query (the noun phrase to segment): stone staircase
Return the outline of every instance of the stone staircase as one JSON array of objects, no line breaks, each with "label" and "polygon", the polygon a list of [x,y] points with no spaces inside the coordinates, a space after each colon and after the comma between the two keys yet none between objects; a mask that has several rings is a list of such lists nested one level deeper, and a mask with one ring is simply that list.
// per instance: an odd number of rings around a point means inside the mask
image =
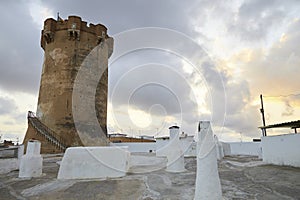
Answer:
[{"label": "stone staircase", "polygon": [[65,143],[63,139],[59,135],[49,128],[38,119],[33,112],[29,111],[28,114],[28,121],[33,127],[36,131],[38,135],[39,134],[45,138],[48,142],[60,150],[65,151],[68,146]]}]

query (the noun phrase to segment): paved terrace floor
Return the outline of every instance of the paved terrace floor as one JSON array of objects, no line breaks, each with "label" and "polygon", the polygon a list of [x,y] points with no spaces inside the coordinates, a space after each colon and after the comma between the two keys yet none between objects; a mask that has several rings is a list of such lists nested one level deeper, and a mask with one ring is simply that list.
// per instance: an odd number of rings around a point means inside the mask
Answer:
[{"label": "paved terrace floor", "polygon": [[[143,200],[165,199],[176,200],[193,199],[196,173],[196,158],[185,158],[185,164],[187,171],[183,173],[168,173],[161,168],[165,163],[165,159],[156,159],[153,154],[133,154],[132,159],[132,167],[126,177],[103,180],[99,179],[79,180],[56,180],[59,165],[56,163],[62,159],[61,155],[44,155],[43,172],[43,176],[38,178],[26,179],[19,179],[17,170],[0,174],[0,199],[6,200],[23,199],[40,199],[44,200],[61,199],[67,200],[72,199],[87,199],[126,200],[145,199]],[[224,199],[256,199],[271,200],[300,199],[300,168],[266,165],[256,157],[246,156],[234,156],[230,157],[225,157],[219,164],[219,171]]]}]

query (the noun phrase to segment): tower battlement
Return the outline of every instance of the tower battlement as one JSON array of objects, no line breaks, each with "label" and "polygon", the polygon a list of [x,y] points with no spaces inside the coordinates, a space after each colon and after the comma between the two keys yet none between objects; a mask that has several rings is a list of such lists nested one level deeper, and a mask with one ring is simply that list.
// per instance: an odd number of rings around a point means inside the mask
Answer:
[{"label": "tower battlement", "polygon": [[48,44],[54,41],[56,32],[61,31],[65,31],[66,35],[67,36],[69,40],[80,40],[81,38],[81,32],[86,32],[92,34],[97,38],[97,43],[99,44],[103,39],[110,38],[107,34],[107,29],[104,25],[100,24],[95,25],[91,23],[88,25],[86,21],[82,21],[81,17],[77,16],[69,16],[68,19],[54,20],[56,19],[50,18],[46,19],[44,23],[44,27],[41,34],[41,46],[44,50],[47,43]]}]

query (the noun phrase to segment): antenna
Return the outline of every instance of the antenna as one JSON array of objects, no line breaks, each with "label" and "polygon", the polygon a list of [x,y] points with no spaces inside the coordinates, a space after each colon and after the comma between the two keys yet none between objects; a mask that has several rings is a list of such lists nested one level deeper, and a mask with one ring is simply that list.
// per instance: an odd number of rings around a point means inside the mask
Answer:
[{"label": "antenna", "polygon": [[59,12],[57,12],[57,21],[59,22],[63,22],[64,20],[59,16]]},{"label": "antenna", "polygon": [[[264,112],[263,101],[263,97],[261,93],[260,97],[261,103],[261,109],[260,109],[262,116],[263,125],[265,128],[265,117]],[[266,129],[264,128],[262,128],[262,134],[263,136],[267,136],[266,131]]]}]

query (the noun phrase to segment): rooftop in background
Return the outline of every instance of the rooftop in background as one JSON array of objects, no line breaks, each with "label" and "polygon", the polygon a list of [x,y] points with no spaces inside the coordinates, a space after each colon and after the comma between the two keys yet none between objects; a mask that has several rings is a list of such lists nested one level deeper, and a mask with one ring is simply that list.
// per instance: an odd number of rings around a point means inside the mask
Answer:
[{"label": "rooftop in background", "polygon": [[300,120],[295,121],[287,122],[276,124],[264,126],[258,127],[261,129],[277,128],[290,128],[295,130],[295,133],[297,133],[297,128],[300,128]]},{"label": "rooftop in background", "polygon": [[108,134],[109,139],[111,137],[125,137],[128,135],[126,134],[118,133],[114,133],[112,134]]},{"label": "rooftop in background", "polygon": [[109,138],[110,142],[115,143],[132,142],[138,142],[136,143],[143,142],[155,142],[154,137],[150,136],[131,137],[127,136],[127,134],[117,133],[113,133],[115,134],[108,134],[108,140]]}]

